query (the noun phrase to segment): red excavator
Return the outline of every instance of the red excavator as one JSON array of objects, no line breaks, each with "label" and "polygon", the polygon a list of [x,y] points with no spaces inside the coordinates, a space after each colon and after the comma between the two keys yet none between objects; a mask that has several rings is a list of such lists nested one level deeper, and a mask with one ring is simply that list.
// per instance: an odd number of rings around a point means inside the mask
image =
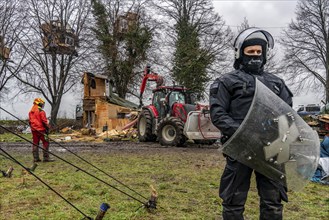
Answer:
[{"label": "red excavator", "polygon": [[146,142],[159,141],[161,145],[170,146],[183,146],[188,139],[194,140],[195,143],[200,144],[214,144],[221,136],[221,132],[211,123],[209,112],[209,107],[195,102],[195,96],[193,92],[182,86],[174,85],[165,87],[163,77],[156,73],[151,71],[151,67],[147,66],[144,71],[144,75],[140,89],[140,100],[142,100],[147,81],[156,81],[156,87],[153,91],[152,104],[143,107],[141,102],[142,110],[139,116],[137,125],[138,129],[138,137],[141,142]]}]

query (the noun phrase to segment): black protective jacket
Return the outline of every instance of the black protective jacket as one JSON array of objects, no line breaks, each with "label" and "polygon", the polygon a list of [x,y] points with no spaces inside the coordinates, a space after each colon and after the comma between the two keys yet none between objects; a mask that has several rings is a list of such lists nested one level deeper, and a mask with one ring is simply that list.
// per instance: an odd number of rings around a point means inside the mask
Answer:
[{"label": "black protective jacket", "polygon": [[271,90],[289,105],[292,106],[292,99],[293,95],[287,87],[282,79],[272,74],[265,72],[261,72],[261,74],[255,75],[247,73],[242,70],[235,70],[216,79],[210,88],[210,109],[211,119],[214,125],[222,131],[223,135],[230,137],[238,128],[247,114],[252,102],[255,90],[255,77],[256,77]]}]

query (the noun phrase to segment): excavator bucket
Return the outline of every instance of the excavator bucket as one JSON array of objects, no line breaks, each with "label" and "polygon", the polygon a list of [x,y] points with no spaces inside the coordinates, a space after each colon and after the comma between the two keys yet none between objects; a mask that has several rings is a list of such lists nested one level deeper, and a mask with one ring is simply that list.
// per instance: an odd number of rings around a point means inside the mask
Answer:
[{"label": "excavator bucket", "polygon": [[210,118],[210,114],[205,112],[199,111],[192,111],[188,113],[188,115],[186,123],[184,127],[184,133],[188,139],[199,140],[215,140],[220,139],[221,135],[221,133],[219,129],[213,125]]}]

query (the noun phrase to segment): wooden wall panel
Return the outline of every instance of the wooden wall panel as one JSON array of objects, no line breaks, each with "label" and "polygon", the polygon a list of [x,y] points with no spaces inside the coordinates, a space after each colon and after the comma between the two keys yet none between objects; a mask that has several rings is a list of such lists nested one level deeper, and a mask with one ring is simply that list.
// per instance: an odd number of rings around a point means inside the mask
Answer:
[{"label": "wooden wall panel", "polygon": [[[105,89],[105,80],[101,78],[92,77],[88,77],[88,74],[86,73],[85,72],[83,76],[84,92],[84,97],[104,97],[105,95],[106,90]],[[94,89],[90,87],[90,82],[89,82],[92,78],[94,79],[96,84],[96,88]]]},{"label": "wooden wall panel", "polygon": [[90,87],[88,85],[88,80],[87,73],[84,73],[83,76],[84,91],[84,98],[89,97],[89,93]]},{"label": "wooden wall panel", "polygon": [[[105,125],[107,124],[108,128],[108,130],[117,129],[121,130],[120,129],[124,126],[130,122],[130,120],[126,118],[120,119],[122,118],[117,118],[116,113],[119,109],[120,111],[121,106],[116,105],[97,99],[96,102],[96,108],[95,112],[96,116],[95,128],[98,129],[102,130]],[[116,115],[115,116],[113,115],[109,115],[110,111],[111,112]]]},{"label": "wooden wall panel", "polygon": [[90,89],[90,95],[93,96],[105,96],[105,80],[103,79],[98,78],[94,78],[96,83],[96,87],[95,89],[91,88]]}]

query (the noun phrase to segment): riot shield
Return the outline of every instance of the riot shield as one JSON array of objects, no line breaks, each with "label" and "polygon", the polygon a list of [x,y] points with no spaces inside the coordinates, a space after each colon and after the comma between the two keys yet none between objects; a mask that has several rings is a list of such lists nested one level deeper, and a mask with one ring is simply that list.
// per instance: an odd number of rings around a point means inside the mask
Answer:
[{"label": "riot shield", "polygon": [[256,78],[256,88],[253,101],[246,117],[238,129],[223,146],[222,151],[227,155],[250,167],[269,178],[286,186],[290,190],[299,190],[306,184],[308,179],[312,177],[317,167],[320,153],[320,143],[318,135],[294,110],[279,97],[275,94]]}]

